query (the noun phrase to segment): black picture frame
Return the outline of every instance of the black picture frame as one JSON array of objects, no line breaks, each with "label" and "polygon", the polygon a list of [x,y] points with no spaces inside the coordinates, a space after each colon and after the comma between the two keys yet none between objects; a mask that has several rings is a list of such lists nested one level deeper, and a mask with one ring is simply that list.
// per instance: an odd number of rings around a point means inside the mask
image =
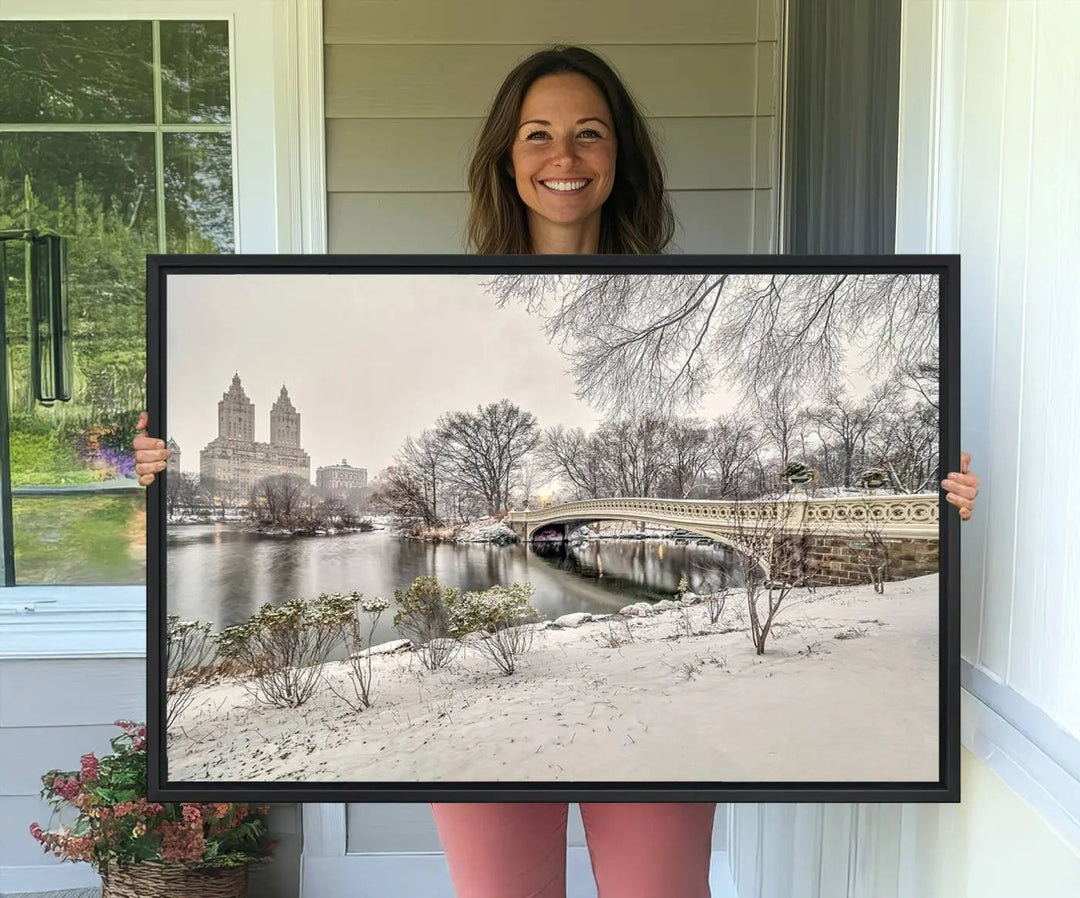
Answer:
[{"label": "black picture frame", "polygon": [[[187,781],[168,778],[166,729],[166,631],[168,614],[166,472],[147,491],[147,621],[148,797],[155,801],[336,802],[500,801],[958,802],[960,793],[960,520],[939,488],[937,510],[940,560],[938,607],[938,778],[915,781],[808,780],[762,781],[473,781]],[[195,275],[271,275],[284,278],[299,274],[364,275],[637,274],[925,274],[938,277],[939,453],[942,475],[959,463],[960,449],[960,258],[956,255],[825,256],[713,255],[628,256],[304,255],[152,255],[147,257],[147,392],[151,434],[163,438],[170,433],[166,353],[171,279]],[[671,744],[674,753],[687,733],[682,733]]]}]

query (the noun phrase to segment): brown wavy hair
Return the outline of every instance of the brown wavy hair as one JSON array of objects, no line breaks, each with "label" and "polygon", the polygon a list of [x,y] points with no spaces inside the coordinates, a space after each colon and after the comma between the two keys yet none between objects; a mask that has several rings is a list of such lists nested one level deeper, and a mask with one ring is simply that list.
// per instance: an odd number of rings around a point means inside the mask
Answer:
[{"label": "brown wavy hair", "polygon": [[626,87],[609,64],[593,52],[582,47],[558,45],[534,53],[517,65],[507,76],[493,100],[468,169],[468,186],[471,198],[467,229],[469,247],[479,254],[527,254],[532,252],[524,203],[520,199],[513,176],[509,174],[510,152],[524,98],[532,84],[545,75],[575,73],[588,77],[600,90],[612,113],[617,145],[614,184],[602,208],[599,253],[659,254],[674,235],[675,218],[664,188],[664,172],[646,121]]}]

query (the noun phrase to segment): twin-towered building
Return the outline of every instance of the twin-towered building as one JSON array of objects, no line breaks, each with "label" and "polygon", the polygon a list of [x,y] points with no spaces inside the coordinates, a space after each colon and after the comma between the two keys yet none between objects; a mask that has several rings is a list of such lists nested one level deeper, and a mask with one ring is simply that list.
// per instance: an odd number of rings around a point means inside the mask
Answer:
[{"label": "twin-towered building", "polygon": [[[306,484],[311,484],[311,466],[309,454],[301,447],[301,415],[294,407],[284,384],[270,411],[270,442],[255,441],[255,406],[245,393],[239,375],[235,373],[230,386],[218,403],[218,436],[200,451],[199,480],[220,496],[229,496],[240,502],[247,501],[255,484],[266,477],[285,474],[296,476]],[[344,497],[367,486],[367,469],[352,467],[343,459],[341,464],[317,468],[316,485],[326,494]],[[172,469],[180,470],[180,447],[169,439]]]},{"label": "twin-towered building", "polygon": [[266,443],[255,441],[255,406],[246,395],[237,372],[218,406],[218,436],[200,451],[200,481],[220,493],[246,500],[257,482],[267,477],[284,474],[293,475],[310,484],[310,456],[301,446],[301,414],[294,408],[284,384],[270,412],[270,442]]}]

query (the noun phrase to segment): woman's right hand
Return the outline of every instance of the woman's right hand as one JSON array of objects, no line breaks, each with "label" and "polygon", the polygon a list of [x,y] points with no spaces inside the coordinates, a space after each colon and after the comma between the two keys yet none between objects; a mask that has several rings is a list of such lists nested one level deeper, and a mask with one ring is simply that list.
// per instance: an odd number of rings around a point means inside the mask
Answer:
[{"label": "woman's right hand", "polygon": [[153,483],[156,473],[165,469],[166,461],[170,456],[170,452],[166,449],[164,441],[147,436],[145,432],[148,425],[148,416],[146,412],[142,412],[136,427],[137,433],[133,441],[133,447],[135,451],[135,471],[138,476],[138,480],[141,485],[147,486]]}]

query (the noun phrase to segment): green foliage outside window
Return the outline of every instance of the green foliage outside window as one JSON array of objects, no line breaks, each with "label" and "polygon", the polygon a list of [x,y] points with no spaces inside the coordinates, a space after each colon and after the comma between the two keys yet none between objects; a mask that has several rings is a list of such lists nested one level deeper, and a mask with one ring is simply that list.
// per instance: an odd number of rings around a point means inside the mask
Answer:
[{"label": "green foliage outside window", "polygon": [[[135,583],[144,581],[144,492],[139,488],[117,495],[19,496],[19,487],[69,487],[134,479],[131,445],[139,412],[145,408],[145,255],[152,252],[212,253],[233,251],[233,203],[227,22],[4,22],[0,43],[0,121],[8,127],[0,132],[0,230],[36,228],[68,237],[68,281],[75,374],[73,401],[45,407],[33,401],[29,359],[28,314],[21,242],[5,243],[11,471],[17,582]],[[160,110],[155,110],[155,78],[160,80]]]}]

